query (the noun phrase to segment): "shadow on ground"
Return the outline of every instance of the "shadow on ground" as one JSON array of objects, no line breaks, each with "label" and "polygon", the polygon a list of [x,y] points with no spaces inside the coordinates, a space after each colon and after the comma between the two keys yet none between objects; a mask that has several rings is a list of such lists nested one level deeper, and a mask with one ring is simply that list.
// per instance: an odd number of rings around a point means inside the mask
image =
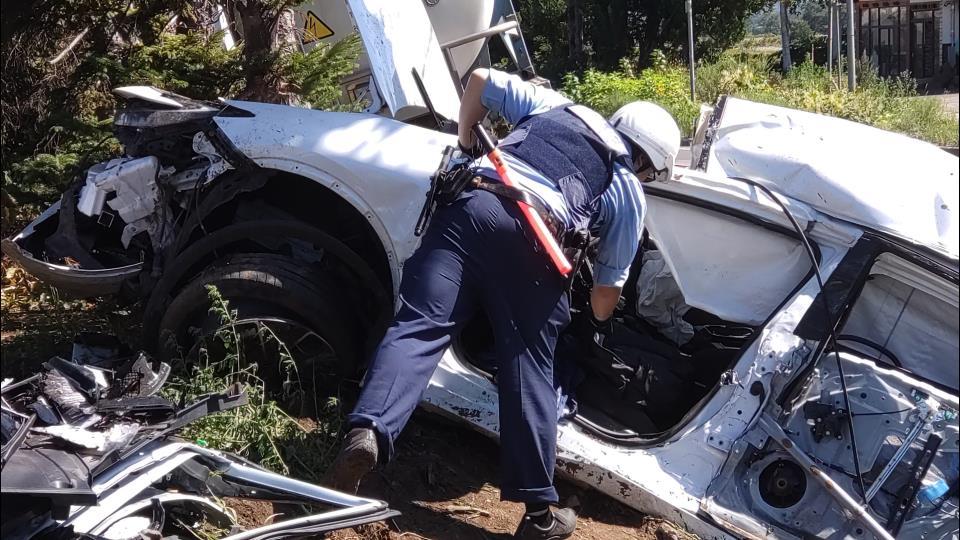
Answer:
[{"label": "shadow on ground", "polygon": [[89,304],[61,307],[49,303],[38,309],[5,309],[2,315],[0,342],[2,346],[2,362],[0,366],[0,375],[17,379],[33,374],[40,368],[41,364],[54,356],[70,357],[73,340],[79,334],[85,332],[104,333],[118,335],[128,346],[137,349],[139,341],[139,316],[136,310],[118,310],[106,304],[95,306]]}]

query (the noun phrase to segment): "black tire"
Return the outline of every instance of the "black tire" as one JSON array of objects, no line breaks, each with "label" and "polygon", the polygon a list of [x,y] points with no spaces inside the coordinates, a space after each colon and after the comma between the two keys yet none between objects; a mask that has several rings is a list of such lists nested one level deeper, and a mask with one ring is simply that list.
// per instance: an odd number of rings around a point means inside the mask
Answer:
[{"label": "black tire", "polygon": [[[236,312],[238,320],[251,324],[283,324],[313,332],[330,350],[330,356],[325,358],[323,367],[301,365],[302,358],[294,356],[301,374],[307,372],[315,375],[303,385],[310,388],[324,382],[316,380],[316,376],[343,378],[352,374],[358,366],[362,333],[359,319],[330,278],[306,264],[282,255],[268,254],[233,254],[216,261],[177,292],[167,307],[160,324],[160,352],[163,357],[190,361],[195,355],[197,343],[211,336],[223,326],[217,315],[211,312],[208,285],[213,285]],[[260,374],[271,386],[270,374],[276,371],[261,366]],[[292,343],[286,343],[293,353]],[[311,362],[320,363],[314,357]]]}]

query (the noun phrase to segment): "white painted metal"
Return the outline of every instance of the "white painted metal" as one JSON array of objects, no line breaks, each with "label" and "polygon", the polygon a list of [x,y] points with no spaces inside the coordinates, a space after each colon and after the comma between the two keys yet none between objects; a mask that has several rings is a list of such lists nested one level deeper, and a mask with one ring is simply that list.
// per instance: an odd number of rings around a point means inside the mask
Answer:
[{"label": "white painted metal", "polygon": [[[133,476],[132,480],[125,482],[109,482],[117,485],[117,489],[108,493],[104,487],[98,483],[91,487],[99,498],[97,506],[80,507],[74,511],[65,523],[73,527],[75,532],[88,532],[106,520],[114,513],[130,502],[136,495],[142,492],[155,482],[159,481],[165,475],[197,456],[191,452],[175,452],[165,453],[167,457],[161,460],[151,456],[141,460],[135,464],[134,468],[143,472],[143,474]],[[124,475],[120,480],[125,480],[129,475]]]},{"label": "white painted metal", "polygon": [[830,215],[886,232],[935,249],[955,259],[960,251],[960,199],[958,195],[960,159],[928,143],[846,120],[727,97],[722,113],[722,118],[711,146],[707,172],[717,176],[736,176],[749,178]]},{"label": "white painted metal", "polygon": [[234,105],[257,115],[256,119],[227,117],[217,117],[217,124],[238,148],[261,166],[297,174],[318,182],[336,193],[366,216],[382,242],[393,271],[394,283],[399,283],[400,265],[414,250],[419,240],[412,233],[429,185],[429,178],[439,163],[443,148],[456,142],[455,136],[412,126],[378,115],[313,111],[284,106],[245,102],[230,102]]},{"label": "white painted metal", "polygon": [[[498,22],[493,20],[495,12],[496,0],[441,0],[425,2],[426,12],[435,30],[438,41],[442,44],[486,29]],[[457,73],[463,76],[479,55],[484,44],[481,39],[455,48],[451,51],[453,66]]]},{"label": "white painted metal", "polygon": [[437,112],[448,118],[456,118],[459,106],[459,97],[442,55],[437,35],[425,10],[422,0],[348,0],[354,18],[354,22],[362,37],[379,92],[394,117],[402,120],[426,113],[426,105],[418,90],[412,72],[415,68],[422,79]]},{"label": "white painted metal", "polygon": [[387,508],[385,502],[348,494],[248,466],[229,459],[222,453],[187,443],[167,443],[140,453],[115,464],[90,487],[99,496],[99,504],[95,506],[72,507],[70,516],[63,522],[77,532],[84,533],[104,528],[113,522],[113,517],[150,486],[185,463],[196,458],[208,458],[223,465],[222,475],[227,479],[239,480],[246,484],[282,493],[291,493],[302,499],[310,499],[329,506],[340,507],[318,513],[266,525],[226,537],[232,540],[244,540],[272,532],[279,532],[294,527],[330,523],[340,520],[374,514]]},{"label": "white painted metal", "polygon": [[[115,88],[113,92],[121,97],[131,99],[139,99],[174,108],[183,108],[183,104],[176,100],[165,96],[163,91],[151,86],[128,86]],[[214,110],[211,108],[207,107],[203,107],[197,110]]]}]

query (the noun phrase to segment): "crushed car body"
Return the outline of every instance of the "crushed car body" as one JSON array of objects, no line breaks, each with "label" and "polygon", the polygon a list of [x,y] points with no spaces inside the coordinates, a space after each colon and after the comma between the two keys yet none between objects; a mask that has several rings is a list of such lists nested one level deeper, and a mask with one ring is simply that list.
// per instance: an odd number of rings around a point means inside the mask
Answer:
[{"label": "crushed car body", "polygon": [[[558,433],[558,472],[647,513],[674,520],[704,538],[957,538],[960,285],[958,251],[957,158],[926,143],[852,122],[728,97],[704,112],[696,129],[690,167],[678,167],[672,179],[646,184],[646,231],[616,314],[613,340],[601,350],[561,338],[557,360],[572,366]],[[127,87],[115,125],[126,155],[82,173],[56,206],[3,245],[4,252],[47,282],[85,296],[109,294],[144,303],[144,344],[162,358],[170,341],[182,352],[196,334],[210,329],[202,287],[216,284],[244,319],[279,324],[328,352],[305,351],[304,366],[335,358],[328,377],[356,380],[394,305],[404,262],[418,245],[413,229],[444,147],[456,140],[442,117],[327,112],[249,102],[202,103],[155,89]],[[499,431],[496,369],[487,320],[474,320],[445,354],[424,396],[423,406],[495,437]],[[590,283],[589,264],[570,291],[574,315],[584,310]],[[408,65],[393,71],[387,59],[376,69],[397,76],[409,98],[414,80]],[[374,2],[351,2],[355,18],[394,12]],[[511,20],[495,19],[470,38],[485,43]],[[397,2],[427,18],[423,4]],[[453,89],[468,72],[456,68]]]},{"label": "crushed car body", "polygon": [[[180,408],[158,394],[171,370],[165,362],[156,365],[142,354],[125,357],[97,354],[111,349],[102,342],[96,348],[76,343],[72,359],[51,358],[40,373],[20,381],[4,381],[2,391],[2,479],[0,483],[2,537],[11,539],[82,538],[124,539],[169,537],[196,529],[214,536],[233,539],[299,538],[385,519],[397,515],[384,502],[345,494],[271,472],[238,457],[174,438],[178,429],[207,415],[230,410],[247,402],[246,396],[237,386],[221,394],[208,395]],[[236,512],[228,507],[227,498],[247,501],[274,502],[310,510],[294,510],[292,518],[274,519],[290,511],[281,511],[262,526],[243,528],[238,522]]]},{"label": "crushed car body", "polygon": [[693,167],[718,176],[752,178],[795,200],[803,202],[832,217],[851,222],[913,242],[953,257],[958,253],[958,172],[955,159],[934,145],[853,122],[834,119],[808,112],[755,103],[739,99],[724,99],[703,126],[702,141],[693,141],[697,154]]}]

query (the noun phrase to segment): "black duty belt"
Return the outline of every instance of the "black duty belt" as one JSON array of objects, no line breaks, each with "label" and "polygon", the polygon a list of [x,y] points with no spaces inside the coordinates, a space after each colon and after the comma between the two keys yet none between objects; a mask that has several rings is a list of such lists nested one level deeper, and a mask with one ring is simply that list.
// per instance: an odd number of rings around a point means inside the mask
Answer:
[{"label": "black duty belt", "polygon": [[481,189],[494,194],[499,197],[528,205],[540,216],[563,250],[566,257],[573,265],[574,270],[569,274],[567,284],[568,288],[585,258],[592,237],[587,229],[568,229],[544,201],[534,193],[477,175],[474,170],[467,167],[450,167],[450,159],[454,152],[453,147],[447,147],[441,164],[437,171],[431,178],[431,185],[426,195],[426,199],[415,228],[415,235],[420,236],[426,229],[434,210],[439,206],[450,204],[466,189]]},{"label": "black duty belt", "polygon": [[588,230],[568,229],[555,215],[542,199],[533,193],[479,176],[475,176],[469,181],[469,186],[475,189],[482,189],[503,198],[509,199],[527,204],[539,214],[562,248],[566,257],[573,265],[573,269],[567,280],[567,289],[571,286],[579,268],[585,260],[588,246],[591,240],[591,236]]},{"label": "black duty belt", "polygon": [[503,198],[525,203],[536,211],[553,234],[559,241],[562,237],[565,227],[541,198],[531,192],[504,184],[501,182],[491,181],[481,176],[474,176],[469,183],[470,187],[487,191]]}]

